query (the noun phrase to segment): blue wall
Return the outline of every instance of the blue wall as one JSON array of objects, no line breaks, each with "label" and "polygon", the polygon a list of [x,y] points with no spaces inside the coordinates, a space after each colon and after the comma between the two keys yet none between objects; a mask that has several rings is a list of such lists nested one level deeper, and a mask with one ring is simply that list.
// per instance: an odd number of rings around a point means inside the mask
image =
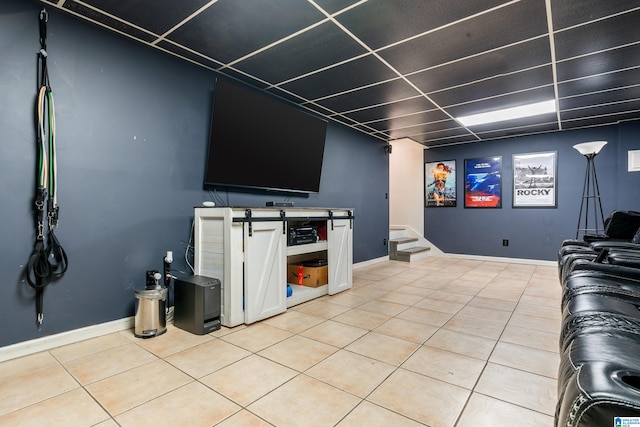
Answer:
[{"label": "blue wall", "polygon": [[[37,19],[42,4],[17,0],[0,0],[0,181],[0,212],[2,245],[0,295],[0,346],[134,315],[134,289],[144,287],[145,270],[162,269],[162,259],[167,250],[174,250],[174,269],[189,272],[183,257],[191,228],[194,206],[211,197],[203,186],[215,73],[92,26],[49,7],[48,42],[50,81],[56,101],[60,222],[56,233],[69,257],[69,269],[64,277],[45,288],[44,321],[40,332],[35,325],[34,291],[27,285],[23,271],[33,248],[32,200],[35,184],[34,102],[36,90],[36,54],[39,49]],[[263,206],[267,200],[291,200],[298,206],[345,207],[355,208],[354,241],[354,262],[386,256],[388,248],[381,242],[388,237],[388,157],[384,154],[382,142],[334,123],[329,124],[320,193],[308,197],[236,192],[217,193],[232,206]]]},{"label": "blue wall", "polygon": [[[572,148],[575,144],[595,140],[607,140],[607,144],[595,160],[605,218],[611,210],[640,210],[640,172],[627,173],[627,150],[640,149],[640,122],[630,122],[617,125],[591,129],[568,131],[426,150],[424,158],[427,162],[456,159],[457,163],[457,188],[458,202],[456,207],[438,208],[425,208],[425,237],[445,252],[454,253],[529,259],[554,260],[562,240],[575,237],[579,213],[586,163],[585,158]],[[512,154],[557,150],[558,172],[557,180],[558,198],[557,208],[512,209]],[[502,209],[464,208],[464,181],[463,176],[464,160],[487,156],[502,156]],[[502,239],[509,239],[509,247],[502,246]]]}]

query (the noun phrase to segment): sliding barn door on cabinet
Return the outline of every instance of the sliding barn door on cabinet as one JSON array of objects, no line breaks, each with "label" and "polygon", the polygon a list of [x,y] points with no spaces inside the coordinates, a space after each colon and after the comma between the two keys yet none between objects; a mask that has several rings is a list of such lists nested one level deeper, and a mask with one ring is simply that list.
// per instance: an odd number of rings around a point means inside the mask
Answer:
[{"label": "sliding barn door on cabinet", "polygon": [[327,224],[328,256],[328,270],[329,276],[328,293],[332,295],[351,288],[352,286],[352,266],[353,260],[352,223],[352,219],[330,219]]},{"label": "sliding barn door on cabinet", "polygon": [[255,222],[244,224],[244,248],[245,252],[244,267],[244,295],[245,323],[252,323],[286,311],[286,236],[283,232],[282,222]]}]

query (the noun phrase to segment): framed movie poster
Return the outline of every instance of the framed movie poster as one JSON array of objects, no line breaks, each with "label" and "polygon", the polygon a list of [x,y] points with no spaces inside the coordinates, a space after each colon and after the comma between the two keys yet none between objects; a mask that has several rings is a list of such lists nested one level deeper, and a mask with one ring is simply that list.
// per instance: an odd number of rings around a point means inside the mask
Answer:
[{"label": "framed movie poster", "polygon": [[456,207],[456,160],[446,160],[448,161],[428,162],[425,163],[425,207]]},{"label": "framed movie poster", "polygon": [[498,156],[496,157],[490,157],[474,159],[466,159],[464,173],[465,208],[502,208],[501,182],[502,157]]},{"label": "framed movie poster", "polygon": [[542,207],[555,208],[557,204],[556,178],[557,174],[557,152],[544,152],[513,155],[513,208],[526,207]]}]

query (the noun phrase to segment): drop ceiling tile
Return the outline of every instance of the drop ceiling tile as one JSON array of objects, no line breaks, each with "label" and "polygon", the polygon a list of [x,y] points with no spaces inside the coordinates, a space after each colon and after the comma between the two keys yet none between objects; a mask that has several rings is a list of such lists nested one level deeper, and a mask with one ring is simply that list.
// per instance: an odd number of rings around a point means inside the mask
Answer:
[{"label": "drop ceiling tile", "polygon": [[315,0],[315,3],[319,6],[324,10],[330,14],[333,14],[345,9],[356,3],[357,3],[361,0]]},{"label": "drop ceiling tile", "polygon": [[580,118],[563,121],[563,130],[588,127],[612,125],[624,121],[634,121],[639,119],[640,111],[632,111],[621,114],[590,117],[580,117]]},{"label": "drop ceiling tile", "polygon": [[[493,104],[498,104],[497,108],[505,108],[517,105],[522,105],[520,99],[517,100],[518,104],[513,104],[514,101],[503,104],[504,99],[488,99],[510,94],[521,93],[521,92],[545,86],[552,87],[553,83],[553,76],[551,66],[548,66],[497,77],[467,85],[435,93],[430,93],[427,95],[439,105],[444,107],[473,102],[477,105],[481,105],[476,100],[486,101],[486,105]],[[464,114],[474,114],[482,111],[475,110]],[[551,95],[548,99],[554,99],[553,91],[551,90]],[[529,103],[533,101],[526,101],[523,103]]]},{"label": "drop ceiling tile", "polygon": [[557,60],[561,60],[635,42],[638,40],[638,22],[640,19],[640,10],[593,22],[589,24],[571,28],[565,31],[555,32],[554,37]]},{"label": "drop ceiling tile", "polygon": [[286,0],[258,2],[251,0],[220,0],[167,36],[167,38],[177,43],[189,46],[193,49],[226,64],[237,59],[324,19],[324,15],[309,3],[296,0]]},{"label": "drop ceiling tile", "polygon": [[[389,117],[397,117],[433,110],[434,104],[421,95],[406,99],[359,110],[346,113],[346,115],[356,120],[363,122],[369,122],[383,119]],[[445,114],[440,112],[443,118],[447,117]]]},{"label": "drop ceiling tile", "polygon": [[561,61],[557,63],[557,75],[560,82],[577,78],[633,67],[640,67],[640,42],[633,45],[614,49],[598,53],[569,60]]},{"label": "drop ceiling tile", "polygon": [[392,139],[397,139],[407,137],[420,140],[421,141],[430,140],[463,136],[466,137],[471,133],[467,129],[460,127],[448,128],[444,127],[438,128],[434,126],[426,126],[419,126],[403,129],[392,130],[389,133]]},{"label": "drop ceiling tile", "polygon": [[381,103],[387,103],[406,98],[414,95],[418,92],[403,79],[398,78],[394,80],[360,89],[344,94],[317,101],[321,105],[334,111],[339,112],[344,112]]},{"label": "drop ceiling tile", "polygon": [[[205,5],[210,0],[192,0],[186,1],[156,0],[119,1],[113,0],[83,0],[82,3],[122,19],[159,35],[164,33],[173,27]],[[66,0],[65,6],[70,1]]]},{"label": "drop ceiling tile", "polygon": [[568,110],[561,111],[561,120],[573,120],[582,117],[610,116],[617,113],[625,114],[628,112],[636,112],[640,111],[640,102],[639,98],[634,100],[625,100],[617,102],[591,106]]},{"label": "drop ceiling tile", "polygon": [[426,146],[432,148],[454,145],[464,144],[469,143],[475,143],[479,141],[478,138],[470,134],[466,135],[456,136],[451,137],[437,138],[430,138],[416,139],[412,138],[417,142],[421,143]]},{"label": "drop ceiling tile", "polygon": [[611,90],[566,98],[559,99],[559,107],[561,111],[605,104],[619,102],[628,99],[634,100],[636,99],[640,99],[640,84],[635,86],[627,87],[615,90]]},{"label": "drop ceiling tile", "polygon": [[67,10],[79,14],[96,23],[101,24],[111,29],[145,42],[154,42],[158,37],[152,33],[135,27],[127,23],[112,17],[74,1],[66,1],[63,6]]},{"label": "drop ceiling tile", "polygon": [[397,74],[392,71],[380,61],[372,55],[368,55],[363,57],[282,85],[284,89],[297,93],[308,100],[312,100],[373,84],[378,82],[398,78]]},{"label": "drop ceiling tile", "polygon": [[408,79],[420,89],[426,93],[480,80],[503,74],[506,74],[533,67],[550,64],[551,56],[548,38],[541,37],[525,43],[521,43],[454,62],[409,75]]},{"label": "drop ceiling tile", "polygon": [[273,84],[277,84],[293,78],[366,53],[365,49],[332,22],[326,22],[297,36],[235,64],[233,67],[258,77]]},{"label": "drop ceiling tile", "polygon": [[379,130],[404,128],[429,123],[438,123],[450,120],[449,117],[440,110],[429,110],[431,111],[426,111],[403,116],[393,117],[387,119],[366,123],[367,125]]},{"label": "drop ceiling tile", "polygon": [[[409,73],[421,70],[451,61],[480,53],[492,49],[496,49],[506,45],[542,35],[547,32],[547,25],[544,2],[537,0],[525,0],[504,7],[489,13],[481,15],[460,23],[450,26],[378,52],[385,60],[402,73]],[[500,33],[500,37],[495,36]]]},{"label": "drop ceiling tile", "polygon": [[179,57],[190,61],[194,63],[202,65],[213,70],[218,69],[221,65],[220,63],[187,50],[182,47],[163,40],[155,45],[160,49],[169,52]]},{"label": "drop ceiling tile", "polygon": [[640,69],[632,69],[630,70],[617,71],[579,79],[570,81],[559,82],[558,87],[559,98],[565,98],[570,96],[599,92],[631,86],[635,86],[640,84]]},{"label": "drop ceiling tile", "polygon": [[502,4],[504,0],[481,0],[453,2],[438,2],[419,0],[390,1],[386,0],[370,0],[365,3],[338,16],[337,20],[344,25],[361,40],[374,50],[389,45],[450,23],[470,16]]},{"label": "drop ceiling tile", "polygon": [[478,137],[479,136],[484,140],[503,138],[511,137],[519,135],[541,133],[557,131],[559,130],[557,122],[552,120],[547,122],[543,122],[520,126],[520,127],[497,129],[484,132],[477,132]]},{"label": "drop ceiling tile", "polygon": [[614,1],[590,0],[551,0],[551,8],[553,19],[553,24],[554,30],[558,30],[619,13],[640,6],[637,1],[626,1],[622,0]]}]

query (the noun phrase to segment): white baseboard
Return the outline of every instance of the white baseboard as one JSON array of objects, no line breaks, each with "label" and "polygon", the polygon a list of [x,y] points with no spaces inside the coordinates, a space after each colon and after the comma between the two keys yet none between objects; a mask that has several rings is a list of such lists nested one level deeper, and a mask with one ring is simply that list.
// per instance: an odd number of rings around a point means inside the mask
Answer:
[{"label": "white baseboard", "polygon": [[508,263],[527,264],[545,266],[550,266],[557,267],[557,261],[540,260],[530,259],[511,258],[505,257],[484,256],[461,254],[455,254],[447,253],[443,256],[449,257],[467,259],[484,261],[488,261]]},{"label": "white baseboard", "polygon": [[383,256],[383,257],[372,259],[354,264],[353,263],[352,269],[356,269],[364,267],[382,262],[390,260],[388,256]]},{"label": "white baseboard", "polygon": [[0,362],[47,350],[61,346],[100,336],[133,328],[134,326],[134,316],[130,317],[77,329],[72,330],[53,335],[22,342],[0,348]]}]

